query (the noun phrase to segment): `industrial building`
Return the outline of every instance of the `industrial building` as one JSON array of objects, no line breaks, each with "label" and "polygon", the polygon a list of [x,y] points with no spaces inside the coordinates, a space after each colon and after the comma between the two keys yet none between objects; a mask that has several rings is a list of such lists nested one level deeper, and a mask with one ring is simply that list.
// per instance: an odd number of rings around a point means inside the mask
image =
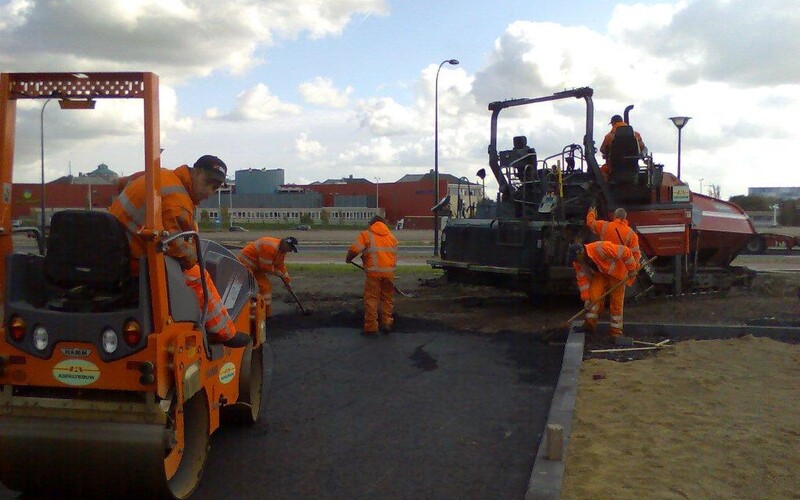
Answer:
[{"label": "industrial building", "polygon": [[[405,175],[395,182],[379,183],[351,176],[301,185],[285,184],[285,169],[258,169],[251,168],[234,171],[234,178],[213,197],[199,204],[197,216],[199,220],[227,220],[230,213],[230,224],[253,223],[299,223],[345,225],[361,225],[377,214],[384,216],[390,224],[395,225],[401,220],[405,228],[433,228],[433,216],[431,208],[434,204],[433,172]],[[104,164],[90,172],[76,176],[69,175],[47,183],[44,189],[44,202],[47,221],[55,211],[72,208],[107,209],[120,189],[120,177]],[[449,215],[466,217],[475,214],[477,202],[484,198],[482,185],[447,174],[439,174],[439,198],[450,195]],[[12,191],[12,219],[38,223],[41,217],[42,184],[14,184]]]}]

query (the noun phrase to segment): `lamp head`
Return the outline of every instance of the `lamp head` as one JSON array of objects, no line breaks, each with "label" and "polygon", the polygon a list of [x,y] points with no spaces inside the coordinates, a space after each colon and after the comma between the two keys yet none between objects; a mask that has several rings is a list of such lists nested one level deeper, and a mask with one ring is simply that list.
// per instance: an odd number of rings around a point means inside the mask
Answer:
[{"label": "lamp head", "polygon": [[476,175],[481,179],[485,179],[486,175],[486,172],[484,168],[481,168],[477,173]]},{"label": "lamp head", "polygon": [[679,130],[683,128],[691,118],[692,117],[677,116],[675,117],[671,117],[669,118],[673,123]]},{"label": "lamp head", "polygon": [[447,62],[452,65],[458,65],[459,63],[459,61],[455,59],[451,59],[447,61]]}]

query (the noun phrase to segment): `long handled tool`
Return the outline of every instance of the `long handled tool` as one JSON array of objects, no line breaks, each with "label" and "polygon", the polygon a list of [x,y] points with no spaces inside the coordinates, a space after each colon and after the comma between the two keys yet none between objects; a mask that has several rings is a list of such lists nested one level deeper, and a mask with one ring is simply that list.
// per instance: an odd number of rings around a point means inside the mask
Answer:
[{"label": "long handled tool", "polygon": [[[415,298],[416,296],[415,294],[409,293],[404,292],[401,290],[393,283],[394,290],[399,294],[405,297],[410,298]],[[350,263],[357,267],[366,273],[366,269],[362,266],[356,263],[351,261]]]},{"label": "long handled tool", "polygon": [[633,273],[628,276],[611,287],[594,301],[592,301],[577,313],[559,326],[543,336],[543,340],[547,341],[558,332],[568,327],[577,318],[584,314],[596,304],[601,302],[609,295],[625,283],[630,277],[638,275],[639,271],[656,259],[655,256],[648,260]]},{"label": "long handled tool", "polygon": [[311,313],[305,309],[300,301],[294,292],[289,284],[281,274],[279,276],[283,282],[285,287],[289,292],[296,302],[300,309],[303,315],[308,315]]}]

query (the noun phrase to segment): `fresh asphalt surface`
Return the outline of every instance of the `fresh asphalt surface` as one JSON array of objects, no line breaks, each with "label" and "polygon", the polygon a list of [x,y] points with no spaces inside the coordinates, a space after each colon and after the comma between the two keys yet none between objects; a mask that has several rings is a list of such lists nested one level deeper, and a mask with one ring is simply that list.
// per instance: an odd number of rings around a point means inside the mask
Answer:
[{"label": "fresh asphalt surface", "polygon": [[461,498],[523,499],[560,367],[561,348],[543,346],[522,335],[485,336],[428,331],[364,338],[353,328],[332,327],[278,334],[272,341],[275,367],[271,396],[262,412],[262,421],[252,427],[221,429],[212,442],[212,452],[196,498],[347,499],[374,498],[434,499]]},{"label": "fresh asphalt surface", "polygon": [[[274,375],[269,397],[262,408],[261,421],[253,426],[224,426],[214,436],[205,472],[195,499],[370,499],[463,499],[520,499],[524,496],[560,368],[563,347],[544,345],[523,334],[480,335],[446,331],[441,327],[425,329],[419,325],[404,325],[401,332],[375,338],[361,337],[359,329],[340,326],[295,330],[287,320],[285,327],[273,328]],[[14,493],[0,487],[0,498],[14,498]],[[318,317],[321,324],[341,324]]]}]

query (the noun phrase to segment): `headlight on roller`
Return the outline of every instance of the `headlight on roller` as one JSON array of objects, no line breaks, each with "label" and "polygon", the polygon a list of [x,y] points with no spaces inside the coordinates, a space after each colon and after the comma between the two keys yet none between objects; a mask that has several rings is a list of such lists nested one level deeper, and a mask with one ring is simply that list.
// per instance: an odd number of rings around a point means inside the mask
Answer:
[{"label": "headlight on roller", "polygon": [[118,346],[118,337],[116,333],[113,329],[109,328],[103,332],[102,337],[102,346],[105,352],[109,354],[115,352]]},{"label": "headlight on roller", "polygon": [[33,335],[34,345],[36,349],[40,351],[44,351],[48,347],[49,341],[49,335],[45,327],[38,325],[34,330]]}]

